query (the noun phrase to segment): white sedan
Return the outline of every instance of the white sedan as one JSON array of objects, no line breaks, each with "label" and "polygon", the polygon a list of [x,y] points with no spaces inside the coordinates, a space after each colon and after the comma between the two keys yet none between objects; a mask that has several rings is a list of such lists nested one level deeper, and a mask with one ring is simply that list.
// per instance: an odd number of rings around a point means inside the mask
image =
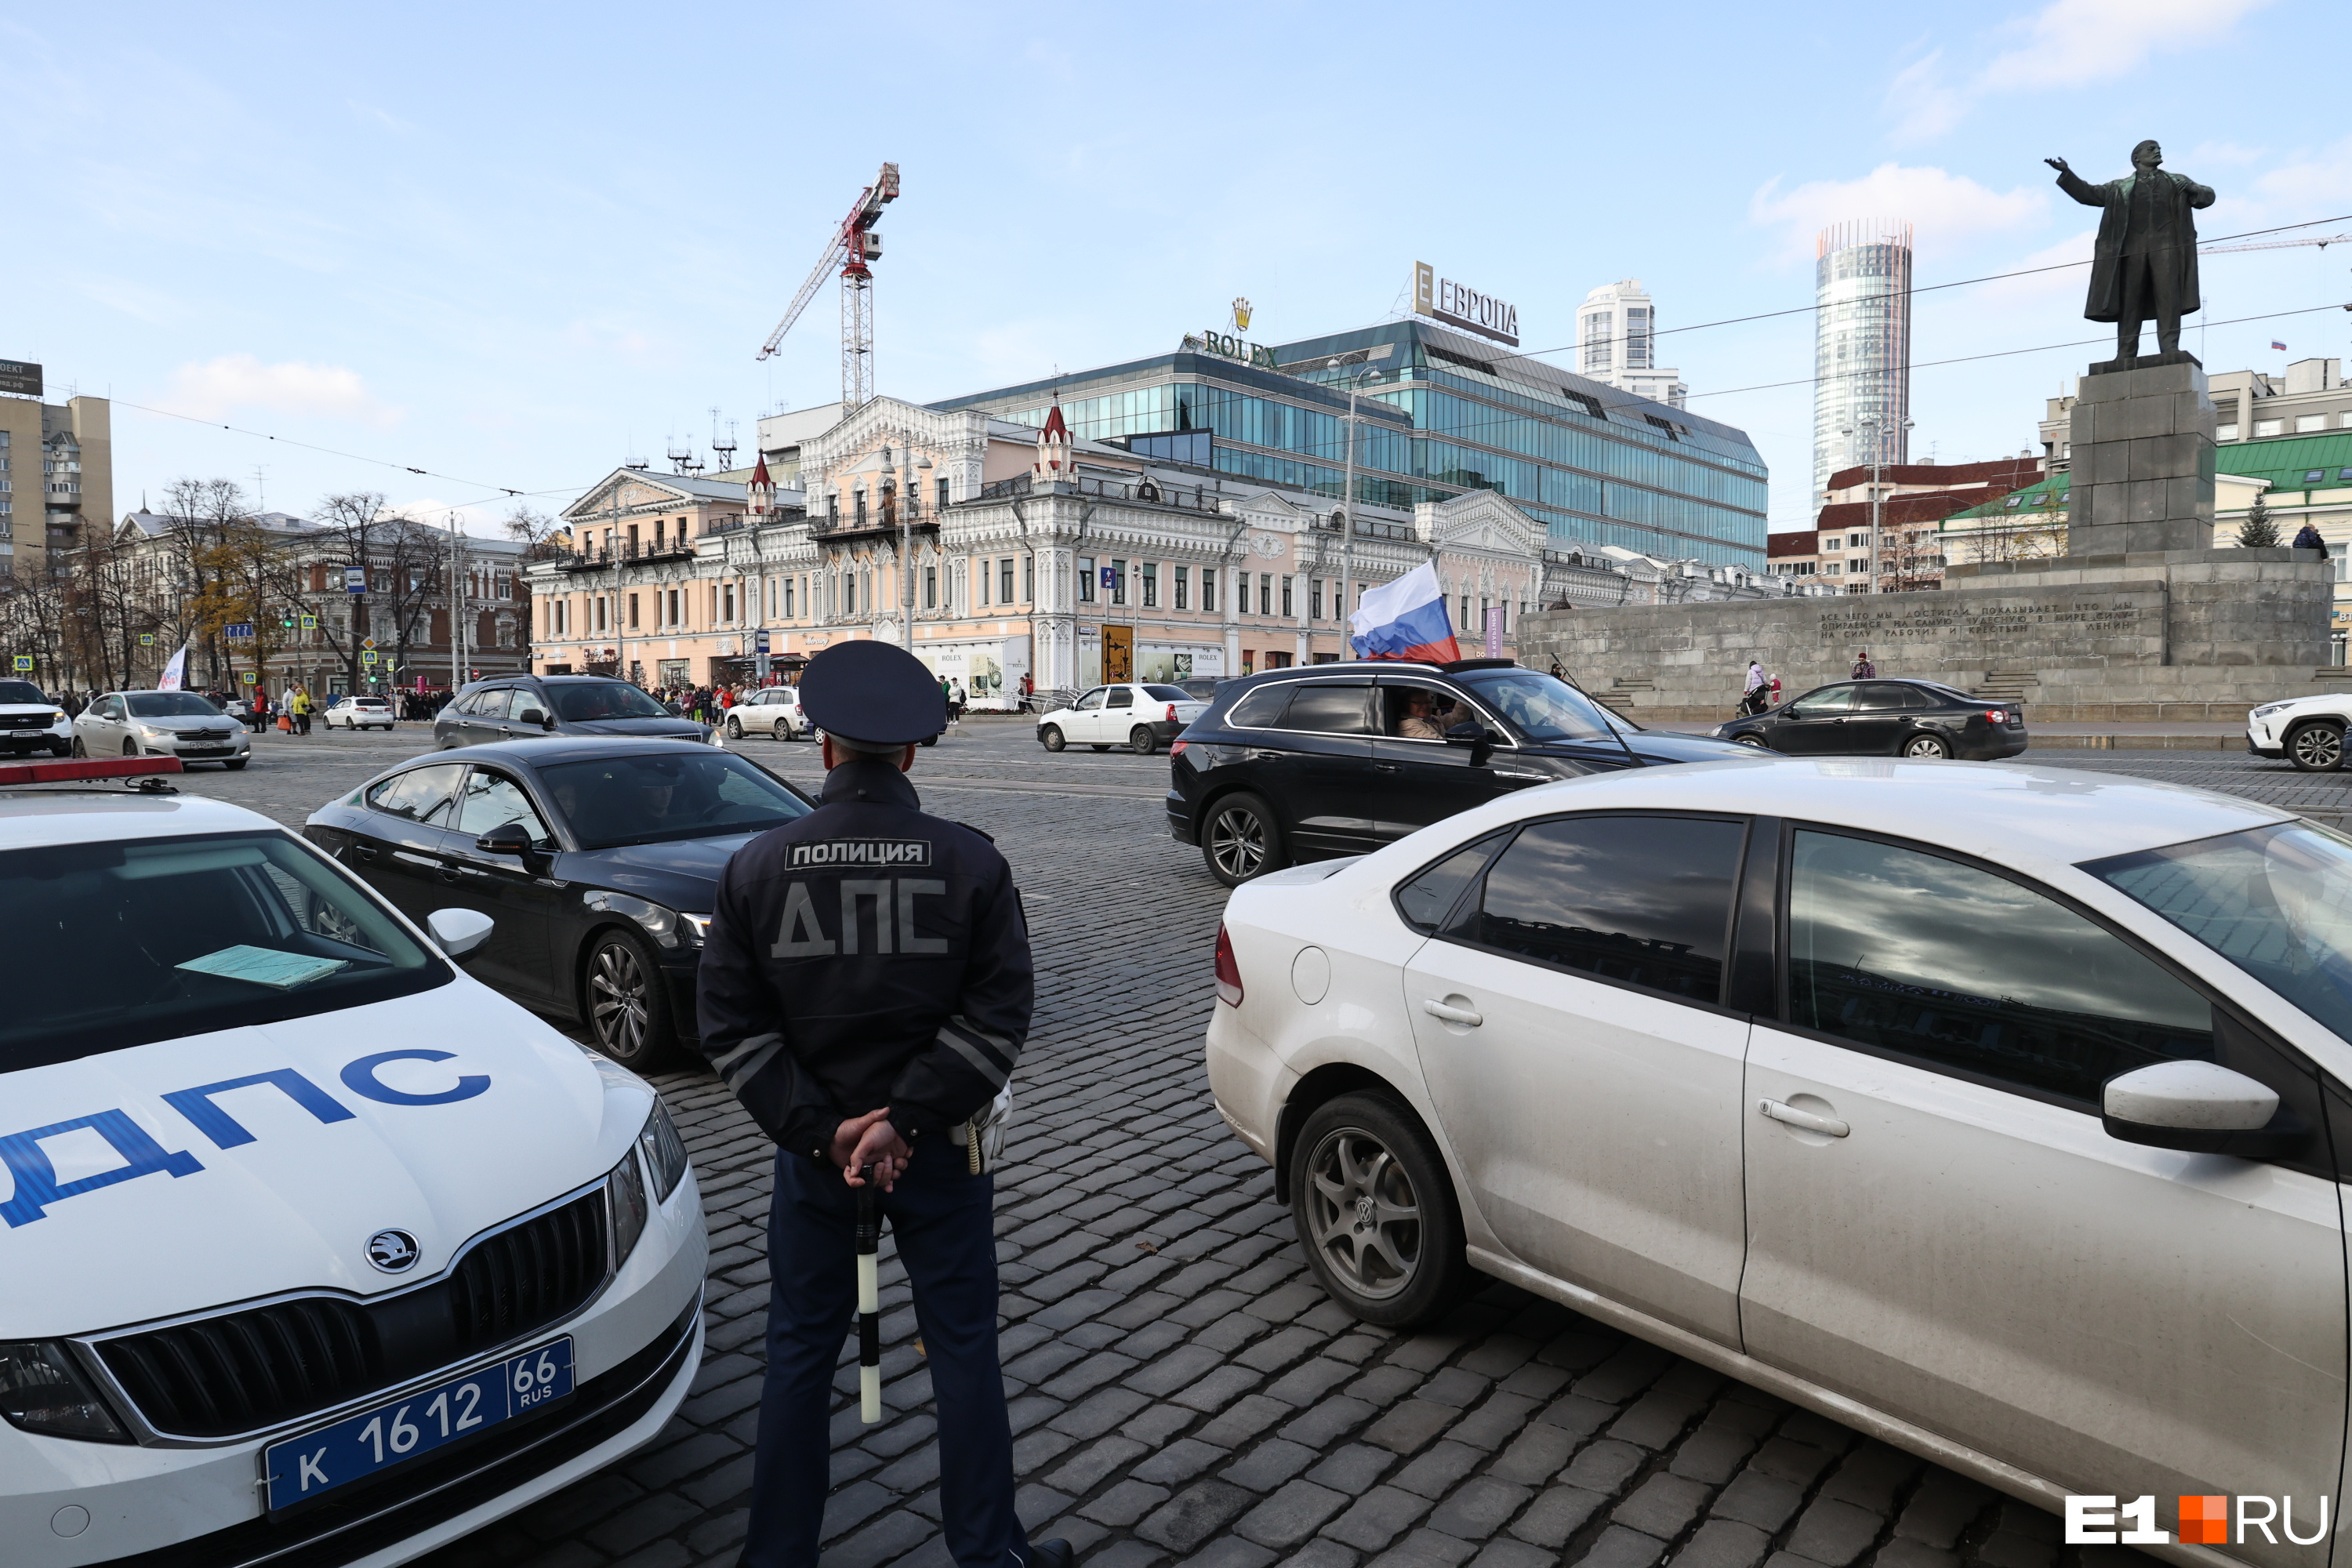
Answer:
[{"label": "white sedan", "polygon": [[[654,1437],[683,1398],[698,1365],[705,1239],[696,1181],[675,1128],[651,1089],[469,978],[457,966],[492,925],[478,912],[441,911],[420,931],[304,841],[262,816],[216,801],[94,789],[0,794],[0,920],[21,984],[0,1019],[0,1558],[29,1567],[138,1561],[403,1563],[571,1484]],[[38,765],[41,772],[125,772],[142,764],[113,760]]]},{"label": "white sedan", "polygon": [[1099,752],[1119,743],[1142,755],[1164,749],[1211,705],[1179,687],[1161,683],[1119,683],[1095,688],[1066,707],[1044,714],[1037,721],[1037,739],[1047,751],[1059,752],[1071,743],[1087,744]]},{"label": "white sedan", "polygon": [[2054,1510],[2074,1496],[2162,1499],[2164,1514],[2121,1526],[2174,1532],[2173,1500],[2231,1494],[2242,1508],[2222,1534],[2180,1531],[2249,1563],[2326,1564],[2321,1499],[2335,1499],[2345,1455],[2347,1302],[2338,1161],[2352,1122],[2352,840],[2249,801],[2113,777],[2007,764],[1762,758],[1605,774],[1534,788],[1444,821],[1367,857],[1278,871],[1235,889],[1221,929],[1206,1067],[1220,1112],[1268,1161],[1323,1287],[1360,1319],[1409,1325],[1441,1312],[1474,1271],[1508,1280]]}]

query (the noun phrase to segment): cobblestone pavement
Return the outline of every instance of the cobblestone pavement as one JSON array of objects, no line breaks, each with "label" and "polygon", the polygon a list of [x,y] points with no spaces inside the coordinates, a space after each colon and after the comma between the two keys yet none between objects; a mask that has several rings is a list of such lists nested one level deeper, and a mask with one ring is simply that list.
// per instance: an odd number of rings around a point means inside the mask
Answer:
[{"label": "cobblestone pavement", "polygon": [[[1199,1048],[1211,1005],[1204,976],[1223,894],[1160,825],[1165,759],[1040,753],[1023,726],[973,724],[923,757],[915,777],[930,808],[992,832],[1019,874],[1036,931],[1041,998],[997,1194],[1003,1354],[1024,1521],[1033,1536],[1067,1535],[1097,1568],[1535,1568],[1580,1563],[1593,1568],[2124,1568],[2137,1553],[2061,1547],[2056,1519],[1512,1288],[1492,1283],[1432,1331],[1408,1335],[1357,1326],[1315,1287],[1265,1166],[1224,1130],[1208,1102]],[[669,1568],[732,1562],[744,1528],[761,1363],[772,1148],[707,1074],[677,1070],[656,1079],[692,1148],[711,1234],[708,1355],[690,1398],[656,1443],[615,1467],[425,1560],[437,1568]],[[859,1424],[851,1344],[836,1383],[835,1488],[825,1513],[825,1568],[941,1568],[935,1416],[903,1271],[885,1258],[885,1422]],[[2352,784],[2238,755],[2035,752],[2027,762],[2164,778],[2333,815]],[[194,774],[187,787],[254,803],[289,821],[419,743],[404,735],[379,758],[302,762],[318,795],[295,802],[273,752],[243,775]],[[804,784],[816,779],[815,748],[751,742],[745,752]]]}]

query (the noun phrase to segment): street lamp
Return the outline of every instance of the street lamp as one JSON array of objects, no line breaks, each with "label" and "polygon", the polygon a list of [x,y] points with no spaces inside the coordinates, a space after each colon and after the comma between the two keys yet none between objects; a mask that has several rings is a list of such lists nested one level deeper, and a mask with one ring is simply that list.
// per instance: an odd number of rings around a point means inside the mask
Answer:
[{"label": "street lamp", "polygon": [[1343,532],[1341,595],[1338,608],[1343,653],[1353,653],[1350,617],[1354,595],[1352,564],[1354,481],[1356,468],[1357,394],[1362,378],[1372,363],[1387,359],[1394,352],[1392,343],[1381,344],[1333,356],[1327,363],[1327,370],[1337,370],[1352,364],[1360,367],[1345,384],[1349,402],[1345,472],[1342,499]]},{"label": "street lamp", "polygon": [[934,468],[928,456],[919,458],[906,469],[906,491],[899,509],[901,536],[899,571],[902,605],[901,647],[911,653],[915,603],[914,565],[911,546],[911,530],[913,508],[919,503],[921,493],[917,476]]},{"label": "street lamp", "polygon": [[[1852,438],[1859,429],[1870,436],[1872,477],[1871,490],[1871,516],[1868,542],[1874,582],[1882,573],[1881,535],[1882,475],[1885,465],[1885,450],[1877,437],[1882,418],[1874,410],[1856,416],[1856,426],[1844,427],[1842,433]],[[1906,434],[1916,426],[1915,422],[1905,418],[1897,428]]]}]

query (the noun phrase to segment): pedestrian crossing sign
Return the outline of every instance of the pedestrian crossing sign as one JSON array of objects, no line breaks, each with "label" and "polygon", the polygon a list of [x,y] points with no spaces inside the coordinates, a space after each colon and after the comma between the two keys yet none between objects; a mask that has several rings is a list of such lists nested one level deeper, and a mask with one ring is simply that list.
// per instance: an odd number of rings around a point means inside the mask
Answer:
[{"label": "pedestrian crossing sign", "polygon": [[33,656],[16,655],[12,657],[12,668],[20,671],[26,671],[34,668],[35,661]]},{"label": "pedestrian crossing sign", "polygon": [[318,621],[315,615],[305,614],[299,617],[300,623],[299,630],[307,631],[314,631],[318,629]]},{"label": "pedestrian crossing sign", "polygon": [[378,662],[378,655],[372,649],[362,651],[361,661],[363,665],[372,666]]},{"label": "pedestrian crossing sign", "polygon": [[140,645],[143,647],[152,647],[154,642],[154,635],[151,634],[141,634],[139,637]]}]

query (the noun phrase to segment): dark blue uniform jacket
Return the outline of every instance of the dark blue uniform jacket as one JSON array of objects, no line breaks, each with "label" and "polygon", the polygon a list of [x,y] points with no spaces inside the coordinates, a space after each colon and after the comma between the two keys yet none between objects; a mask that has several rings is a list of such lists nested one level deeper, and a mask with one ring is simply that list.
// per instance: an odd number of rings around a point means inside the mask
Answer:
[{"label": "dark blue uniform jacket", "polygon": [[1008,864],[982,834],[925,814],[906,775],[887,763],[856,759],[832,770],[816,812],[758,837],[733,857],[721,876],[699,969],[700,1047],[766,1131],[787,1150],[823,1161],[840,1120],[887,1105],[902,1136],[934,1136],[975,1114],[1004,1087],[1028,1034],[1034,1005],[1034,973],[1026,928]]}]

